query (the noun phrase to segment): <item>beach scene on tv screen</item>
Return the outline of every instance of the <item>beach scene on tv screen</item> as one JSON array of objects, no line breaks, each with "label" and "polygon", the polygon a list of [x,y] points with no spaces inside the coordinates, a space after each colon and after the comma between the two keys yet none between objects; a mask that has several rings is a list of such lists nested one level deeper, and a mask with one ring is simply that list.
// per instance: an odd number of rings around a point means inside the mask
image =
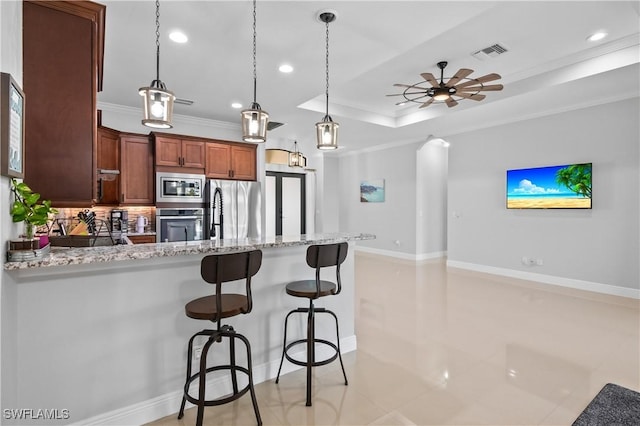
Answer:
[{"label": "beach scene on tv screen", "polygon": [[514,170],[507,171],[507,208],[521,209],[534,208],[591,208],[592,174],[592,164],[574,164]]}]

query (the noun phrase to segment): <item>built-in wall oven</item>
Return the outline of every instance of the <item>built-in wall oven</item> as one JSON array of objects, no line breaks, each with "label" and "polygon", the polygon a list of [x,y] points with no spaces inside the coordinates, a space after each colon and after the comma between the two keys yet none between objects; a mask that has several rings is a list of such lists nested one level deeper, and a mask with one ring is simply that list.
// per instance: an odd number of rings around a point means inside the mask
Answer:
[{"label": "built-in wall oven", "polygon": [[164,203],[193,203],[204,204],[204,189],[206,180],[204,175],[192,174],[156,172],[156,204],[161,205]]},{"label": "built-in wall oven", "polygon": [[156,208],[156,242],[174,242],[202,240],[203,238],[204,209],[199,207],[173,207],[169,208]]}]

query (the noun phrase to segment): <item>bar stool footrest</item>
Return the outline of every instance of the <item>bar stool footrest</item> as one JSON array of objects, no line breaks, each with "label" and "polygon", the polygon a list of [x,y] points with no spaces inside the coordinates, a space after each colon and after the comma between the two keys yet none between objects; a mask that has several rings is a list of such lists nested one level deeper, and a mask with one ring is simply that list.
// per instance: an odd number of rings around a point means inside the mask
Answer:
[{"label": "bar stool footrest", "polygon": [[[227,397],[203,401],[203,406],[213,406],[222,405],[236,400],[243,396],[250,388],[251,384],[249,382],[243,389],[239,389],[238,393],[234,393]],[[198,405],[200,400],[191,396],[188,392],[190,384],[194,381],[199,378],[200,374],[199,372],[191,376],[185,385],[184,394],[185,399],[193,404]],[[206,374],[207,374],[213,371],[226,370],[232,370],[232,367],[228,365],[221,365],[207,368],[204,377],[200,380],[206,380]],[[240,366],[236,366],[234,369],[238,372],[246,374],[249,378],[249,371],[247,368]]]},{"label": "bar stool footrest", "polygon": [[[332,348],[335,353],[325,360],[317,361],[312,362],[311,364],[313,367],[325,365],[330,363],[337,359],[339,352],[337,345],[329,341],[322,339],[314,339],[314,344],[318,343],[326,345]],[[306,345],[308,343],[306,339],[302,339],[291,342],[286,345],[284,353],[286,359],[290,362],[297,365],[302,366],[306,366],[308,365],[307,361],[303,361],[295,359],[290,356],[288,352],[291,348],[297,345],[304,344]]]}]

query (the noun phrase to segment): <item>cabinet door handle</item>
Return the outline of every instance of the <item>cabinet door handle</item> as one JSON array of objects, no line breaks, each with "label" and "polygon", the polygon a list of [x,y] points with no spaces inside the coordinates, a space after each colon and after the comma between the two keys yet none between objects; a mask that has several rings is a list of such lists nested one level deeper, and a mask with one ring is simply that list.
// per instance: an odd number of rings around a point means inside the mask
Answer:
[{"label": "cabinet door handle", "polygon": [[123,194],[122,192],[120,201],[121,203],[124,202],[124,193]]}]

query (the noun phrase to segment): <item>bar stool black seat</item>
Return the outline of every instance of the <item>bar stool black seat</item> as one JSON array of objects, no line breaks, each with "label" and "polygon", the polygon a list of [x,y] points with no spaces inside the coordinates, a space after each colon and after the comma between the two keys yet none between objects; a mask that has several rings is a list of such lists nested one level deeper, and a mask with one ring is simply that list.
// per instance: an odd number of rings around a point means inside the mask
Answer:
[{"label": "bar stool black seat", "polygon": [[[216,324],[216,328],[203,330],[193,335],[189,341],[188,347],[187,370],[183,396],[178,418],[183,418],[186,400],[198,406],[196,424],[202,426],[205,407],[220,405],[236,400],[249,391],[251,395],[254,410],[258,425],[262,424],[253,384],[251,353],[251,347],[247,338],[236,332],[231,325],[221,325],[222,319],[248,313],[252,310],[251,279],[261,267],[262,253],[259,249],[246,252],[205,256],[201,262],[201,275],[205,282],[216,285],[215,294],[195,299],[185,305],[186,316],[194,319],[211,321]],[[232,381],[233,393],[222,398],[205,400],[205,386],[207,373],[229,369]],[[230,356],[230,364],[207,367],[207,355],[214,342],[221,342],[223,338],[229,338]],[[199,336],[209,336],[202,349],[199,370],[193,375],[191,371],[192,365],[193,342]],[[222,283],[245,279],[245,294],[222,294]],[[236,365],[235,344],[236,338],[244,343],[247,353],[247,367]],[[248,384],[240,390],[238,386],[237,373],[244,373],[248,379]],[[189,394],[190,384],[198,379],[198,399]]]},{"label": "bar stool black seat", "polygon": [[[286,285],[286,293],[292,296],[309,299],[309,307],[298,308],[289,312],[285,318],[283,350],[281,361],[276,380],[278,384],[284,358],[294,364],[306,367],[307,371],[306,396],[306,406],[312,406],[311,390],[312,386],[312,368],[318,366],[325,365],[339,358],[346,386],[348,382],[341,355],[340,346],[338,319],[334,312],[324,308],[314,306],[314,300],[327,296],[340,294],[341,290],[340,265],[346,260],[348,249],[348,243],[342,243],[319,245],[313,245],[308,248],[306,256],[306,263],[316,271],[314,280],[304,280],[291,282]],[[335,319],[337,344],[315,337],[315,313],[328,313]],[[307,333],[306,338],[293,341],[287,344],[287,325],[290,316],[296,313],[307,313]],[[333,349],[333,353],[329,358],[322,360],[316,360],[315,351],[316,344],[326,345]],[[289,353],[290,349],[301,344],[306,344],[306,360],[294,359]],[[336,282],[321,280],[320,275],[321,268],[336,267]]]}]

